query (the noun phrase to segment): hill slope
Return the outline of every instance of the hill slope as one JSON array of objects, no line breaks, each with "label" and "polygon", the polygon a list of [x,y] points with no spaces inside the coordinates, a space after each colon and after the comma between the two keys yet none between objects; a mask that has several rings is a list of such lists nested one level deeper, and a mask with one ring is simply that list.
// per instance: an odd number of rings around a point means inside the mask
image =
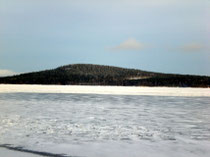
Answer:
[{"label": "hill slope", "polygon": [[132,69],[121,68],[117,67],[97,65],[87,64],[74,64],[72,65],[68,65],[56,68],[56,69],[37,72],[27,73],[9,77],[4,77],[0,78],[0,83],[11,84],[47,84],[80,85],[112,85],[133,86],[156,86],[191,87],[210,87],[210,77],[204,76],[184,75],[170,74],[166,74],[150,72]]}]

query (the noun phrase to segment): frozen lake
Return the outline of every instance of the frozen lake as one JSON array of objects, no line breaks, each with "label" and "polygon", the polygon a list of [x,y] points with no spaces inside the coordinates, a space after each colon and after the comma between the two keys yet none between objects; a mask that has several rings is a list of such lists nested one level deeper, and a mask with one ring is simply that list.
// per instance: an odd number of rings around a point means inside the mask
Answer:
[{"label": "frozen lake", "polygon": [[12,147],[23,147],[23,149],[41,152],[48,152],[54,154],[66,154],[67,156],[86,157],[168,157],[210,157],[210,104],[209,89],[177,88],[163,88],[111,87],[95,87],[75,86],[71,87],[61,86],[26,86],[0,85],[0,145],[8,144]]}]

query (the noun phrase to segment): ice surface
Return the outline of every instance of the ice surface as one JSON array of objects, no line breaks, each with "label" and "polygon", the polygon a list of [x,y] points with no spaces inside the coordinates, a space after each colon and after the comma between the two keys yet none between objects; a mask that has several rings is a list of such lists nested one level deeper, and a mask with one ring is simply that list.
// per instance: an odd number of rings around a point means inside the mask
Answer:
[{"label": "ice surface", "polygon": [[[35,93],[12,93],[8,92],[4,93],[0,93],[0,144],[11,144],[14,146],[21,146],[27,149],[32,150],[56,153],[62,154],[63,153],[71,156],[104,157],[177,157],[210,157],[210,97],[193,97],[175,96],[118,95],[84,94],[60,93],[36,93]],[[104,87],[94,87],[97,88],[106,88]]]}]

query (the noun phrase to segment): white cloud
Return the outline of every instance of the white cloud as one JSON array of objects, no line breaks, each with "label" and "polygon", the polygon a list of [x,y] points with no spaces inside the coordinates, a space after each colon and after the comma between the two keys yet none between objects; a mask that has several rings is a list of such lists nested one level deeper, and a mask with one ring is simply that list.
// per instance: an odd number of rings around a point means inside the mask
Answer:
[{"label": "white cloud", "polygon": [[143,43],[140,42],[133,38],[129,38],[129,39],[116,46],[111,48],[111,50],[118,51],[136,51],[141,50],[145,47]]},{"label": "white cloud", "polygon": [[13,71],[4,69],[0,69],[0,77],[6,76],[10,76],[18,74],[19,73],[17,73]]},{"label": "white cloud", "polygon": [[204,44],[198,43],[189,43],[184,45],[181,47],[181,51],[182,50],[186,52],[199,52],[205,50],[207,50],[207,48]]}]

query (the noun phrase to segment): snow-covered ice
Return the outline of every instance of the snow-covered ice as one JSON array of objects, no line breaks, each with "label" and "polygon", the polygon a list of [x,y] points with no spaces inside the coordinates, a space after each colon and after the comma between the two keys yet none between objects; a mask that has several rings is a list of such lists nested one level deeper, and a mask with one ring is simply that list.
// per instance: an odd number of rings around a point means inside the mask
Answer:
[{"label": "snow-covered ice", "polygon": [[210,97],[210,88],[186,88],[172,87],[174,88],[168,87],[146,87],[116,86],[95,86],[67,85],[18,85],[0,84],[0,93],[23,92],[26,93],[73,93],[94,94],[104,94],[125,95],[145,95],[166,96],[205,96]]},{"label": "snow-covered ice", "polygon": [[[65,86],[36,86],[0,85],[0,144],[10,144],[13,146],[20,146],[26,149],[31,150],[62,154],[66,154],[70,156],[105,157],[185,157],[210,157],[210,104],[209,89],[177,88],[163,88],[113,87]],[[5,148],[0,148],[0,153],[5,152]]]}]

